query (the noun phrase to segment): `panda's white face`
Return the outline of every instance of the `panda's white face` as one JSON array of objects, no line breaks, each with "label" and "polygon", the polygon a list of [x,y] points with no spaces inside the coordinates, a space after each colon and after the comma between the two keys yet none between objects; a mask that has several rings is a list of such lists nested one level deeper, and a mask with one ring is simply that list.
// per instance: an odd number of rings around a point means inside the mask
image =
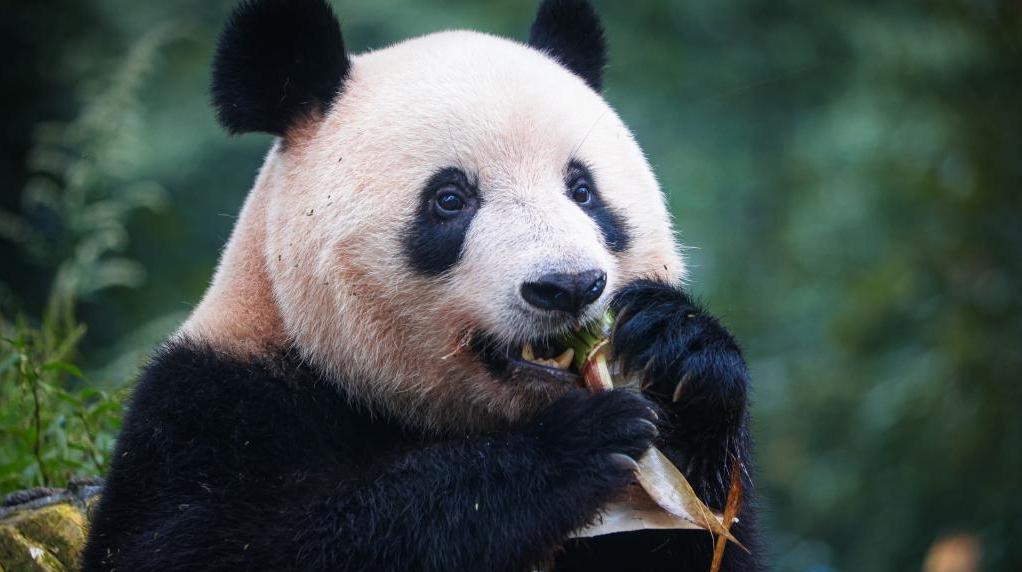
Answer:
[{"label": "panda's white face", "polygon": [[447,32],[427,36],[352,58],[350,74],[328,114],[295,127],[269,157],[262,176],[267,192],[265,253],[270,279],[287,337],[318,367],[353,386],[351,393],[427,426],[493,426],[520,416],[571,388],[571,373],[521,361],[522,348],[530,344],[538,354],[554,353],[547,339],[600,315],[617,288],[637,277],[657,276],[676,282],[684,272],[662,195],[640,148],[616,114],[585,82],[540,52],[515,42],[473,32]]}]

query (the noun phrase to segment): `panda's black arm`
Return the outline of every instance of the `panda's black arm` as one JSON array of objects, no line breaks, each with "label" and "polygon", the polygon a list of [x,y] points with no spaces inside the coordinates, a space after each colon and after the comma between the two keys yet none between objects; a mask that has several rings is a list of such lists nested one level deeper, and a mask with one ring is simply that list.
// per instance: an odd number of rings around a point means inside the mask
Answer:
[{"label": "panda's black arm", "polygon": [[[612,305],[617,315],[613,341],[614,352],[627,371],[639,375],[644,383],[644,392],[662,408],[661,431],[657,444],[683,471],[701,498],[711,506],[722,509],[728,493],[732,466],[739,460],[746,501],[734,532],[753,552],[751,556],[733,547],[727,549],[724,570],[759,570],[753,482],[750,477],[753,461],[747,408],[748,370],[737,342],[719,321],[693,301],[690,296],[678,287],[653,280],[639,280],[628,285],[617,294]],[[663,563],[677,557],[695,570],[708,563],[712,551],[707,534],[683,533],[640,533],[653,545],[659,545]],[[622,540],[603,543],[609,546]]]},{"label": "panda's black arm", "polygon": [[747,368],[737,342],[720,323],[679,288],[650,280],[640,280],[625,287],[614,300],[618,323],[613,334],[613,348],[625,371],[640,378],[646,394],[659,404],[667,416],[662,422],[661,443],[674,450],[677,461],[702,498],[714,506],[721,507],[727,494],[731,464],[736,457],[748,462],[749,444],[746,407],[748,384]]},{"label": "panda's black arm", "polygon": [[177,348],[158,356],[136,390],[100,504],[93,518],[83,570],[379,570],[525,570],[550,556],[571,531],[588,523],[602,505],[630,481],[630,468],[618,454],[635,456],[645,449],[654,435],[648,401],[633,393],[613,392],[600,396],[570,395],[521,427],[500,435],[470,436],[426,444],[347,405],[334,389],[314,379],[283,378],[262,368],[226,362],[216,355]]}]

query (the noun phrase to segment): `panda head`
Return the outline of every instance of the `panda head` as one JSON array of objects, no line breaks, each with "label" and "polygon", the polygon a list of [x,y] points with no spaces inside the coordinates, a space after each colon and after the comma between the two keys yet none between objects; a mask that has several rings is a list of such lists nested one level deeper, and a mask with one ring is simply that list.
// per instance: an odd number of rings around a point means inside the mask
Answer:
[{"label": "panda head", "polygon": [[522,359],[526,346],[539,357],[554,357],[553,337],[598,317],[621,286],[640,277],[679,281],[684,272],[661,191],[633,135],[599,94],[606,51],[601,26],[589,3],[581,0],[546,0],[541,4],[527,44],[469,31],[435,33],[357,56],[346,53],[338,23],[324,0],[251,0],[237,8],[220,40],[214,64],[213,97],[220,122],[231,133],[262,131],[278,136],[225,252],[215,282],[183,333],[215,340],[217,328],[231,322],[235,334],[286,342],[356,399],[425,427],[492,427],[523,416],[574,387],[572,372]]}]

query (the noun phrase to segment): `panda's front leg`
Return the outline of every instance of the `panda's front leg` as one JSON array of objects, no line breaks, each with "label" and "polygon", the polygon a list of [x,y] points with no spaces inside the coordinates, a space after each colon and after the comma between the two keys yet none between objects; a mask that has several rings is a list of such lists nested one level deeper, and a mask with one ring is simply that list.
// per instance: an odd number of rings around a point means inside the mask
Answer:
[{"label": "panda's front leg", "polygon": [[726,496],[731,459],[740,456],[747,441],[746,400],[748,381],[747,368],[736,341],[718,321],[693,302],[685,292],[673,286],[648,280],[630,283],[615,298],[613,305],[617,318],[612,340],[615,356],[626,374],[639,379],[645,393],[668,414],[662,421],[662,440],[675,454],[675,459],[702,498],[712,505],[720,507]]},{"label": "panda's front leg", "polygon": [[[747,409],[748,370],[737,342],[719,321],[699,306],[681,288],[651,280],[639,280],[620,290],[613,303],[617,318],[612,340],[615,356],[627,374],[638,377],[647,396],[660,405],[663,413],[658,445],[682,470],[700,497],[710,506],[721,509],[726,501],[733,467],[740,467],[746,502],[734,532],[748,547],[755,545],[755,516],[750,506],[754,486],[749,477],[752,462]],[[727,570],[756,570],[755,557],[729,547],[724,565]],[[711,551],[706,535],[676,534],[675,541],[706,544],[704,548],[680,551],[708,557]]]}]

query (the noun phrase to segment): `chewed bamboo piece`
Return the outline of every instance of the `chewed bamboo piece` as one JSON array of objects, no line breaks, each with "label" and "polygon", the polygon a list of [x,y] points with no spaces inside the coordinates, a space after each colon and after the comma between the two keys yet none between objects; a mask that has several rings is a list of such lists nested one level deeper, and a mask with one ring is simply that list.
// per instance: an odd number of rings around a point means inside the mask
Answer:
[{"label": "chewed bamboo piece", "polygon": [[[743,495],[743,491],[741,477],[744,467],[740,458],[734,458],[731,469],[731,480],[723,516],[723,526],[728,530],[734,521],[739,511]],[[719,572],[723,560],[723,556],[726,546],[726,538],[718,536],[715,541],[713,557],[710,572]]]},{"label": "chewed bamboo piece", "polygon": [[[593,536],[611,532],[649,528],[702,528],[745,549],[729,531],[731,522],[724,523],[725,518],[715,513],[700,500],[684,476],[665,455],[655,447],[651,447],[637,462],[636,481],[644,493],[655,503],[655,507],[645,506],[636,494],[628,494],[628,506],[613,505],[606,510],[603,522],[581,532],[579,536]],[[613,323],[613,317],[608,311],[596,326],[570,334],[565,340],[574,351],[574,365],[580,373],[587,389],[596,392],[613,389],[613,380],[607,360],[609,352],[609,336]],[[727,520],[733,521],[737,508],[737,500],[733,504],[729,494]]]}]

